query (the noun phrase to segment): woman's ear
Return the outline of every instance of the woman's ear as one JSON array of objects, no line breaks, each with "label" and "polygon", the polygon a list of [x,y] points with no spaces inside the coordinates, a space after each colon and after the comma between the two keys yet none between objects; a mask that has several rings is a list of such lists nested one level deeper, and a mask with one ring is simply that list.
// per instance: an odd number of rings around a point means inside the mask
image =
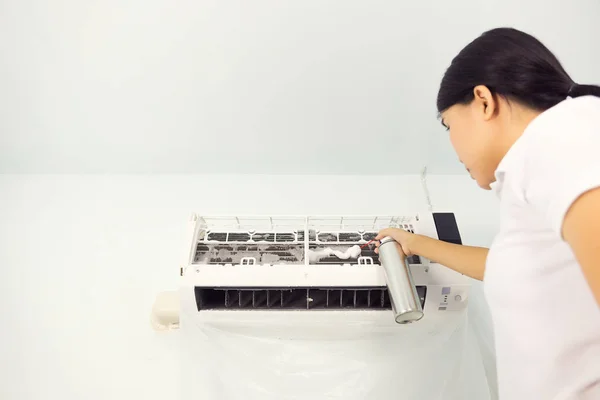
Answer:
[{"label": "woman's ear", "polygon": [[473,103],[475,107],[475,111],[486,121],[490,120],[494,115],[497,110],[497,103],[492,93],[489,88],[483,85],[478,85],[473,89],[474,99]]}]

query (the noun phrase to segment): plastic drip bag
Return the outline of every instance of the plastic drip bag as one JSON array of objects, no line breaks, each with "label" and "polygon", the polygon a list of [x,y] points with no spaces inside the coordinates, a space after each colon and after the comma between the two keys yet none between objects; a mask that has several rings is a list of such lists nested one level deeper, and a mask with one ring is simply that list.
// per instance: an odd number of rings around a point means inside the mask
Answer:
[{"label": "plastic drip bag", "polygon": [[467,312],[448,314],[435,319],[426,318],[410,325],[395,325],[391,312],[293,312],[228,311],[219,313],[219,320],[215,321],[214,314],[202,312],[181,316],[182,352],[182,394],[185,399],[251,399],[262,400],[303,399],[382,399],[431,399],[484,400],[491,399],[477,339],[468,325]]}]

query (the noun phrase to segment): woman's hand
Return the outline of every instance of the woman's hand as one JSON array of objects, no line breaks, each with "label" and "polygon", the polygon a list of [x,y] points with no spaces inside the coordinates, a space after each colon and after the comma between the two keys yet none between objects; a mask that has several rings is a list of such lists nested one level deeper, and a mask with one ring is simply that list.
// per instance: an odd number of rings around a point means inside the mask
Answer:
[{"label": "woman's hand", "polygon": [[[400,250],[407,256],[417,255],[443,265],[455,271],[479,280],[483,279],[488,251],[486,248],[467,246],[445,242],[422,235],[414,234],[398,228],[386,228],[379,232],[375,240],[380,240],[387,236],[392,237],[396,242]],[[376,242],[376,246],[379,247],[379,242]]]},{"label": "woman's hand", "polygon": [[[401,249],[406,256],[410,256],[414,255],[412,245],[417,237],[418,236],[414,234],[399,228],[387,228],[380,231],[376,237],[375,240],[379,241],[380,240],[387,236],[392,237],[399,245]],[[376,247],[378,248],[380,243],[376,241]],[[374,250],[378,254],[378,249]]]}]

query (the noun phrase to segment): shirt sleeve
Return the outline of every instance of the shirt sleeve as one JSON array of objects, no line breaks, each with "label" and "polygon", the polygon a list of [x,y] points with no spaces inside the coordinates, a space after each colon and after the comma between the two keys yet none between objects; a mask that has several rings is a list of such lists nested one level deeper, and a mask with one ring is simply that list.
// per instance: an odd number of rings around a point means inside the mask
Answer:
[{"label": "shirt sleeve", "polygon": [[526,201],[539,213],[543,216],[557,235],[562,238],[562,226],[566,214],[574,202],[583,194],[593,189],[600,187],[600,128],[583,123],[575,123],[568,127],[553,126],[546,132],[540,132],[530,144],[525,169],[524,192]]}]

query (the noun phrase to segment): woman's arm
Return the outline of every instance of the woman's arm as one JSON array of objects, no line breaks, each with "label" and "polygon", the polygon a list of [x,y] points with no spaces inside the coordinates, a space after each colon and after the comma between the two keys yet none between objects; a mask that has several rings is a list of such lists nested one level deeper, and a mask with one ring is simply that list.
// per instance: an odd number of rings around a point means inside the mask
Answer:
[{"label": "woman's arm", "polygon": [[569,209],[564,219],[562,230],[562,235],[565,240],[571,247],[582,269],[584,275],[596,299],[599,306],[600,304],[600,188],[596,188],[585,193],[576,200]]},{"label": "woman's arm", "polygon": [[479,280],[483,280],[488,249],[487,248],[467,246],[449,243],[425,236],[410,233],[401,229],[390,228],[382,230],[376,238],[379,240],[386,236],[391,236],[400,244],[405,254],[410,255],[419,255],[445,266],[460,273]]},{"label": "woman's arm", "polygon": [[426,258],[443,265],[453,270],[478,280],[483,280],[487,255],[489,250],[486,248],[461,245],[449,243],[424,236],[416,235],[414,246],[415,254],[424,256]]}]

